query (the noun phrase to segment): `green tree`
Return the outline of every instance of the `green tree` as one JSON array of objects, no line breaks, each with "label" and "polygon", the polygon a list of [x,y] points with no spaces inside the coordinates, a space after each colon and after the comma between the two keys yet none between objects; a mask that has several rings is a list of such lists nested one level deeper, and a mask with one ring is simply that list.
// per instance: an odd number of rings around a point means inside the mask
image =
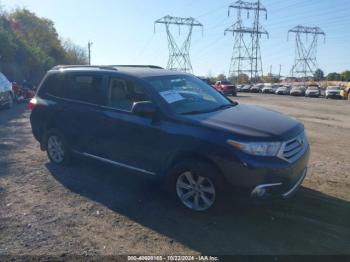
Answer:
[{"label": "green tree", "polygon": [[0,71],[4,73],[10,80],[20,82],[25,78],[35,83],[39,82],[47,70],[58,64],[87,64],[87,58],[86,51],[82,48],[76,45],[71,41],[62,41],[59,36],[52,21],[48,19],[39,17],[25,8],[20,8],[8,13],[2,11],[0,1]]},{"label": "green tree", "polygon": [[341,75],[335,72],[331,73],[329,73],[326,78],[328,81],[341,81],[342,79]]},{"label": "green tree", "polygon": [[314,73],[314,75],[313,75],[315,80],[318,81],[320,81],[324,79],[324,73],[321,69],[317,69]]},{"label": "green tree", "polygon": [[223,81],[227,79],[225,75],[224,74],[220,74],[216,77],[216,81]]},{"label": "green tree", "polygon": [[345,81],[350,82],[350,71],[347,70],[347,71],[342,72],[341,75],[342,80]]}]

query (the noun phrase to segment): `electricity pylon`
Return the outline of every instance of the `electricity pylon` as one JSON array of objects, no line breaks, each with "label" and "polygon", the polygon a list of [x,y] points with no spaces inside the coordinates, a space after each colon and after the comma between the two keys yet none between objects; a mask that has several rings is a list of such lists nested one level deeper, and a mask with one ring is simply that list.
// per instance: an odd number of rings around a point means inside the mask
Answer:
[{"label": "electricity pylon", "polygon": [[[263,74],[260,47],[260,41],[261,35],[268,35],[268,32],[260,25],[261,12],[265,13],[265,17],[267,20],[267,11],[265,7],[261,5],[260,1],[256,2],[244,2],[240,0],[229,6],[228,14],[230,17],[230,10],[233,9],[237,11],[237,19],[235,23],[224,31],[225,35],[228,32],[232,32],[234,39],[233,53],[231,59],[229,74],[231,76],[236,76],[237,81],[240,74],[246,73],[252,81],[258,81],[259,76]],[[251,11],[253,14],[254,20],[251,26],[245,26],[242,17],[242,11],[246,11],[248,19]]]},{"label": "electricity pylon", "polygon": [[295,39],[296,43],[295,52],[295,60],[291,70],[291,77],[298,77],[302,76],[306,79],[309,76],[313,76],[317,68],[317,52],[318,38],[321,34],[325,40],[325,33],[318,27],[311,27],[298,25],[288,31],[287,38],[289,40],[289,33],[295,33]]},{"label": "electricity pylon", "polygon": [[[154,26],[157,24],[164,24],[165,26],[167,35],[169,52],[169,57],[167,67],[167,69],[185,72],[193,73],[193,70],[189,54],[193,29],[193,27],[201,27],[203,31],[203,25],[190,16],[189,18],[173,17],[168,15],[160,19],[156,20]],[[188,31],[184,41],[181,45],[177,43],[171,31],[171,25],[177,25],[179,28],[179,35],[180,33],[180,27],[187,27]]]}]

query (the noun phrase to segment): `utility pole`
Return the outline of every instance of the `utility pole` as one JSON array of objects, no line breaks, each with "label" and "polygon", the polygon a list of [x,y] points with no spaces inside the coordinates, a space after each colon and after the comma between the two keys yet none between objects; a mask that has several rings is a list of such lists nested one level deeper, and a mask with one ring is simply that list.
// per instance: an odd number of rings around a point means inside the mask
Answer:
[{"label": "utility pole", "polygon": [[[318,38],[321,34],[325,40],[325,33],[318,27],[311,27],[298,25],[288,31],[287,40],[289,39],[289,34],[294,32],[295,36],[295,41],[296,45],[295,50],[295,60],[290,73],[292,77],[302,77],[306,80],[308,76],[313,76],[317,68],[317,50]],[[309,40],[311,35],[311,41]]]},{"label": "utility pole", "polygon": [[[178,17],[173,17],[168,15],[155,21],[154,24],[154,29],[157,24],[164,24],[166,30],[168,41],[169,57],[167,65],[167,69],[185,72],[193,73],[193,70],[189,54],[193,29],[193,27],[202,27],[202,35],[203,33],[203,25],[191,17],[186,18]],[[184,41],[181,46],[177,43],[171,31],[171,25],[177,25],[179,30],[180,35],[180,27],[187,27],[188,29],[186,37]]]},{"label": "utility pole", "polygon": [[[258,63],[258,52],[260,48],[259,43],[259,31],[260,7],[260,0],[258,0],[257,5],[256,15],[257,17],[255,22],[256,22],[255,43],[255,47],[252,45],[253,48],[255,48],[255,74],[254,77],[255,81],[257,81]],[[261,56],[260,59],[261,61]],[[272,72],[272,67],[271,70]]]},{"label": "utility pole", "polygon": [[[245,73],[249,75],[251,82],[256,82],[261,75],[263,75],[261,55],[260,52],[260,41],[261,35],[266,35],[268,38],[268,33],[260,24],[260,13],[265,11],[265,16],[267,20],[267,9],[261,5],[260,1],[256,2],[244,2],[239,0],[229,6],[229,10],[228,15],[230,15],[230,10],[233,9],[237,11],[237,18],[235,23],[224,31],[224,33],[231,32],[234,37],[234,43],[229,72],[229,76],[236,76],[237,80],[240,74]],[[246,26],[242,18],[242,11],[247,12],[247,18],[252,11],[253,13],[254,20],[251,26]]]},{"label": "utility pole", "polygon": [[90,66],[91,64],[91,48],[93,44],[90,40],[88,43],[88,62]]},{"label": "utility pole", "polygon": [[281,72],[282,66],[283,65],[279,64],[279,80],[281,77]]}]

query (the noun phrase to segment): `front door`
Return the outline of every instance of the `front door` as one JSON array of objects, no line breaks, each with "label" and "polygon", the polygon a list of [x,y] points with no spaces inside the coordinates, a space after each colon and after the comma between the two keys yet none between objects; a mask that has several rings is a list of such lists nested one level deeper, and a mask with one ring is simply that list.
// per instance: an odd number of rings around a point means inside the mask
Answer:
[{"label": "front door", "polygon": [[130,168],[143,171],[150,174],[155,174],[160,169],[166,145],[162,143],[167,135],[163,132],[161,120],[156,120],[133,114],[131,110],[134,102],[145,101],[150,100],[142,88],[137,85],[132,81],[123,78],[111,77],[108,82],[106,105],[102,108],[101,117],[99,138],[93,146],[93,151],[90,153],[106,160],[110,160]]}]

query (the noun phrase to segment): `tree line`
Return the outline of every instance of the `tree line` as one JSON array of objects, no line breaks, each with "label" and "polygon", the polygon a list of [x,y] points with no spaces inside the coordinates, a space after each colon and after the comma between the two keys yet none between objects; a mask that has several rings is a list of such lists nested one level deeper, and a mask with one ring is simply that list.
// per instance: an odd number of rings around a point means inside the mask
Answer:
[{"label": "tree line", "polygon": [[[347,70],[340,73],[333,72],[326,75],[324,73],[321,69],[317,69],[312,77],[314,81],[321,81],[325,80],[330,81],[339,81],[350,82],[350,71]],[[233,83],[242,83],[240,84],[250,83],[250,77],[246,74],[241,74],[238,76],[228,76],[228,77],[224,74],[219,74],[219,75],[212,77],[213,76],[207,77],[203,77],[201,78],[206,78],[210,80],[212,82],[227,80]],[[254,82],[259,82],[276,83],[280,82],[280,77],[276,75],[268,74],[264,76],[262,76],[256,81]],[[303,81],[303,78],[298,80]],[[297,80],[299,79],[294,79]]]},{"label": "tree line", "polygon": [[21,83],[24,80],[30,81],[37,84],[41,79],[47,70],[58,64],[87,64],[88,60],[87,55],[85,50],[71,41],[61,39],[58,34],[52,21],[48,19],[39,17],[25,8],[18,8],[10,12],[5,12],[0,6],[0,71],[6,75],[9,80]]}]

